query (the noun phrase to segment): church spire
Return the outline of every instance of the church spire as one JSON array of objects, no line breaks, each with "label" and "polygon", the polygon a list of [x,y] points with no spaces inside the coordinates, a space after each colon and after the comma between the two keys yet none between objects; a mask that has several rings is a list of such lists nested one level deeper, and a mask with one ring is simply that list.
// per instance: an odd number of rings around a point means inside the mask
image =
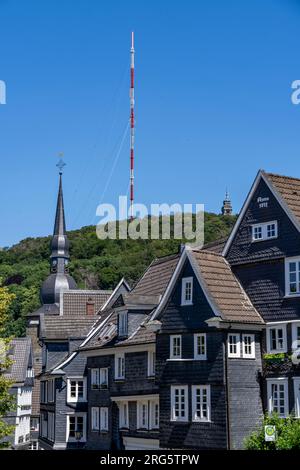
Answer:
[{"label": "church spire", "polygon": [[51,251],[50,260],[50,274],[43,284],[41,290],[41,299],[44,304],[48,304],[59,303],[60,299],[60,292],[63,290],[76,289],[77,287],[73,278],[68,274],[69,250],[69,243],[66,231],[62,183],[62,171],[65,164],[61,158],[57,165],[59,169],[59,185],[53,234],[50,246]]},{"label": "church spire", "polygon": [[221,209],[222,214],[225,215],[231,215],[232,213],[232,206],[231,202],[227,188],[226,189],[225,199],[223,201],[223,205]]},{"label": "church spire", "polygon": [[66,228],[64,208],[63,194],[62,183],[62,171],[65,164],[61,157],[57,165],[59,169],[59,187],[57,201],[56,211],[53,235],[51,243],[51,272],[59,272],[63,273],[67,271],[66,267],[68,263],[69,257],[69,244],[68,239],[66,233]]}]

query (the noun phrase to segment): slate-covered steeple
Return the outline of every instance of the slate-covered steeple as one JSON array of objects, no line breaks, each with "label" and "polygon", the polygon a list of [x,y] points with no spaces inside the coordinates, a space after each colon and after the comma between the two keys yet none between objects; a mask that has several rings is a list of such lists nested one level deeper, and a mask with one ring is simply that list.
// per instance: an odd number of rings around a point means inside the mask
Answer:
[{"label": "slate-covered steeple", "polygon": [[66,272],[69,258],[69,242],[66,233],[66,229],[64,209],[63,195],[62,184],[62,174],[60,171],[59,176],[59,188],[57,202],[55,221],[53,235],[51,243],[51,272],[58,272],[62,273]]},{"label": "slate-covered steeple", "polygon": [[50,246],[51,250],[50,261],[50,269],[51,273],[42,285],[41,292],[41,299],[44,304],[48,304],[59,303],[60,297],[60,293],[62,290],[75,289],[77,288],[75,281],[68,273],[69,251],[69,242],[66,233],[66,228],[64,208],[62,182],[62,169],[65,164],[61,160],[57,166],[60,168],[59,175],[59,186],[57,202],[55,219],[53,235]]}]

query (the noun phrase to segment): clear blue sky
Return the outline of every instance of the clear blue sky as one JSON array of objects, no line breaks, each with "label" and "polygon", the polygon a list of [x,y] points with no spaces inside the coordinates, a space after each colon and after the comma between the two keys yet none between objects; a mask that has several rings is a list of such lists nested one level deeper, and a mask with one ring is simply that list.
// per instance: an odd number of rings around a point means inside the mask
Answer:
[{"label": "clear blue sky", "polygon": [[116,203],[117,197],[127,192],[129,167],[128,134],[108,186],[107,184],[129,113],[129,64],[130,30],[135,29],[136,42],[136,200],[148,205],[153,202],[205,203],[206,210],[219,212],[226,186],[231,194],[234,210],[238,212],[258,168],[300,177],[300,106],[291,105],[291,81],[300,79],[299,33],[300,29],[300,2],[289,0],[217,0],[149,0],[145,1],[103,0],[0,0],[0,80],[5,80],[7,87],[7,104],[0,106],[0,157],[1,161],[0,204],[1,221],[0,246],[8,246],[28,236],[46,235],[52,232],[57,188],[56,154],[63,150],[67,164],[64,176],[64,189],[68,228],[73,229],[95,222],[95,208],[100,201]]}]

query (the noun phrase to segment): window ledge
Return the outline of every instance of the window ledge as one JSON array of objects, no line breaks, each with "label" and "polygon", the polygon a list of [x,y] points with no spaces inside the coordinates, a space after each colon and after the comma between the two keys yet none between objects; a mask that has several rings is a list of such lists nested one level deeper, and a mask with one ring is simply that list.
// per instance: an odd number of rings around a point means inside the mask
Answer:
[{"label": "window ledge", "polygon": [[[291,299],[298,298],[300,297],[300,293],[296,293],[294,294],[284,294],[286,295],[282,298],[287,299]],[[284,321],[283,322],[284,324]]]},{"label": "window ledge", "polygon": [[120,383],[125,382],[125,378],[115,378],[115,382]]},{"label": "window ledge", "polygon": [[180,305],[181,307],[188,306],[192,306],[193,304],[193,302],[189,302],[185,303],[181,303]]}]

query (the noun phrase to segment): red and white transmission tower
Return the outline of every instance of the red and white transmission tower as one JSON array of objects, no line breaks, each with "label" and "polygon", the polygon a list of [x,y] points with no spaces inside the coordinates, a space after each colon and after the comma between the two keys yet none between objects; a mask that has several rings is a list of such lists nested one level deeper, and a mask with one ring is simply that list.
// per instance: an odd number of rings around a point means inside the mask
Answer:
[{"label": "red and white transmission tower", "polygon": [[134,104],[135,104],[134,97],[134,57],[135,53],[134,46],[134,32],[132,32],[131,41],[131,56],[130,79],[130,137],[130,219],[133,220],[133,214],[134,192],[134,141],[135,127]]}]

